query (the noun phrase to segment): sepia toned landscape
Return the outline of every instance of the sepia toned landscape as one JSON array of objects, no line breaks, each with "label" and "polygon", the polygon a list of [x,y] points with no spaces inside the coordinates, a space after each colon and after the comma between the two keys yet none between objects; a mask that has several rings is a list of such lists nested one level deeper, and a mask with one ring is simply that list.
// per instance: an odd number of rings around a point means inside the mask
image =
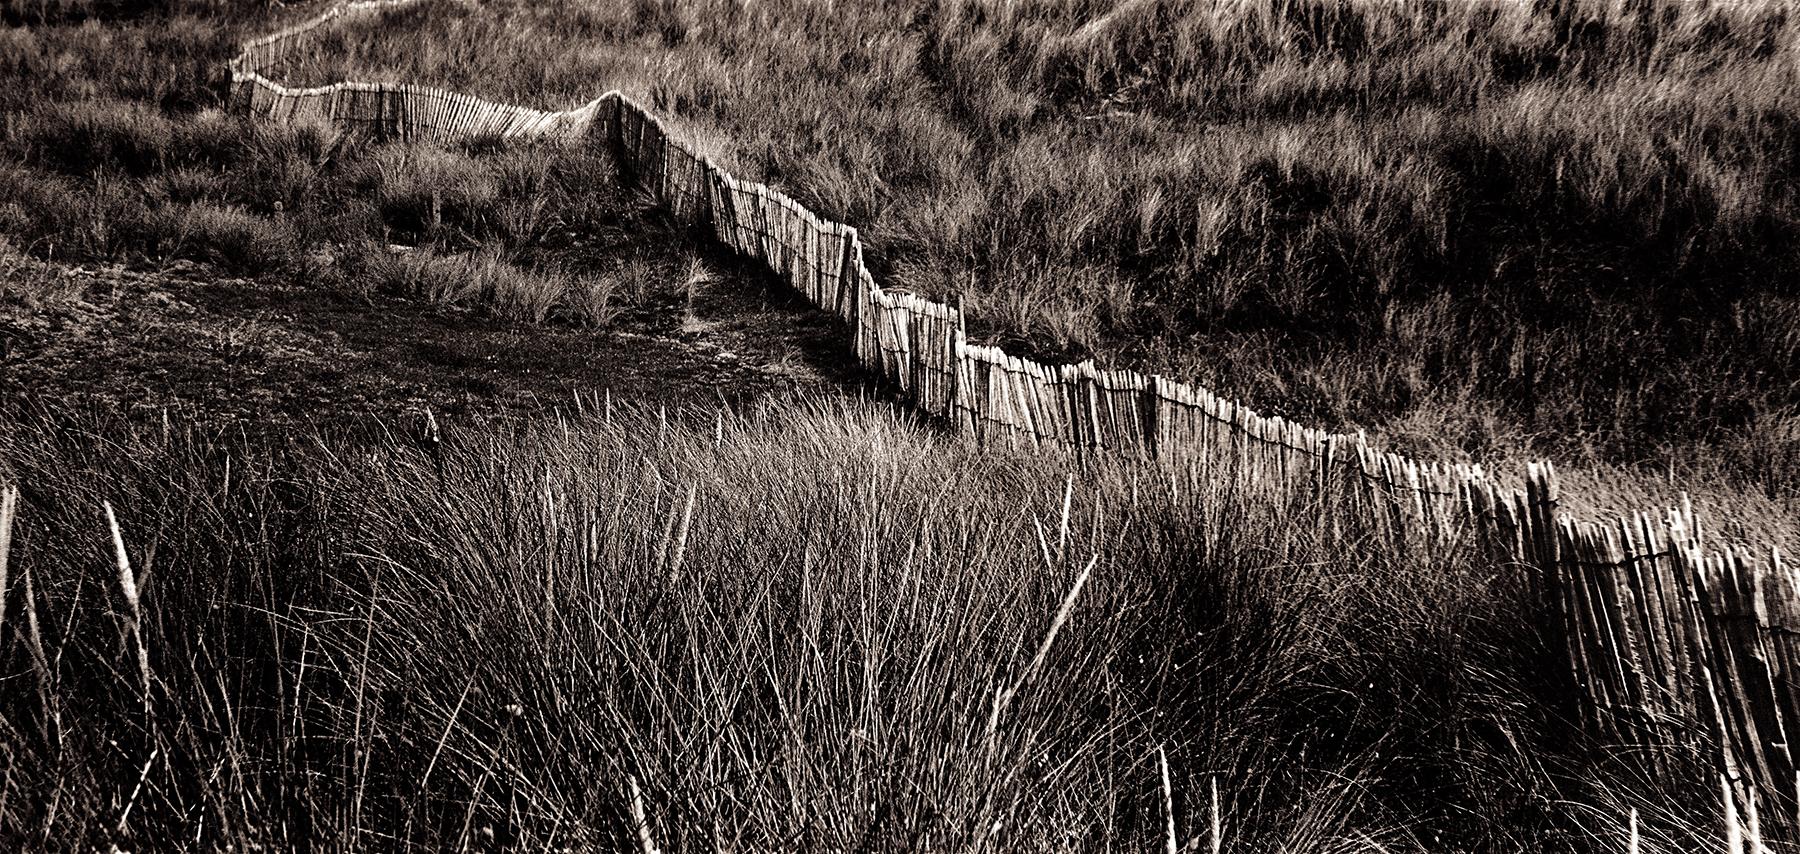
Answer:
[{"label": "sepia toned landscape", "polygon": [[1800,779],[1785,733],[1800,725],[1800,592],[1786,557],[1800,541],[1800,296],[1794,291],[1800,20],[1785,5],[1661,0],[1417,3],[1370,0],[517,3],[19,0],[0,9],[0,691],[0,846],[20,850],[1141,850],[1231,852],[1783,851],[1800,842]]}]

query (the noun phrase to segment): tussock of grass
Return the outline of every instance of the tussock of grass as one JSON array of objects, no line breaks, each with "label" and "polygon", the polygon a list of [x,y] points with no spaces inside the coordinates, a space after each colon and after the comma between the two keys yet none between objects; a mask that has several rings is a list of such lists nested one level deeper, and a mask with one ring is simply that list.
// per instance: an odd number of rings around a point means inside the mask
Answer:
[{"label": "tussock of grass", "polygon": [[440,304],[469,308],[485,308],[512,319],[540,323],[555,319],[592,327],[608,327],[628,306],[674,289],[670,271],[636,256],[606,270],[579,273],[553,268],[537,268],[519,265],[494,246],[463,254],[443,255],[424,250],[397,253],[370,246],[356,263],[356,280],[382,292],[421,297]]},{"label": "tussock of grass", "polygon": [[[633,844],[628,780],[640,786],[648,824],[663,849],[1151,848],[1166,835],[1159,751],[1166,752],[1179,838],[1206,838],[1216,780],[1229,850],[1325,850],[1588,850],[1633,805],[1663,834],[1697,848],[1691,827],[1716,825],[1701,803],[1616,777],[1567,735],[1556,666],[1503,575],[1464,551],[1421,552],[1368,528],[1294,525],[1325,514],[1318,497],[1161,482],[1119,469],[1069,476],[1055,460],[973,451],[873,407],[799,401],[732,415],[591,410],[551,423],[407,429],[266,444],[58,416],[0,431],[0,473],[23,488],[11,551],[12,615],[32,611],[46,658],[15,615],[0,633],[0,719],[10,746],[0,841],[101,846],[198,837],[203,845],[493,844],[616,848]],[[144,692],[102,501],[112,504],[133,576],[151,688]]]},{"label": "tussock of grass", "polygon": [[107,99],[56,105],[37,114],[26,125],[20,141],[28,156],[58,172],[81,175],[107,168],[138,176],[161,170],[177,148],[173,122],[157,108],[129,101]]},{"label": "tussock of grass", "polygon": [[168,254],[200,257],[217,263],[225,269],[245,273],[279,272],[300,254],[299,241],[290,226],[237,208],[204,203],[176,207],[167,212],[172,233],[163,238],[171,243]]},{"label": "tussock of grass", "polygon": [[83,286],[78,280],[22,252],[8,240],[0,237],[0,305],[15,304],[33,308],[62,304],[79,295]]}]

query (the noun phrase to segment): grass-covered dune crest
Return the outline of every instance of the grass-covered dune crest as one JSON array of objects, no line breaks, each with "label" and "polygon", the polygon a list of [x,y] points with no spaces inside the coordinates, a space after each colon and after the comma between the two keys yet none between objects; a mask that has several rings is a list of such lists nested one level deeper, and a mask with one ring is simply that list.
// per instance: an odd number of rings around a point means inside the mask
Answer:
[{"label": "grass-covered dune crest", "polygon": [[1800,106],[1796,18],[1784,4],[1585,0],[1523,3],[1261,2],[870,3],[853,13],[812,4],[685,1],[597,9],[511,2],[421,4],[354,27],[333,28],[268,73],[295,85],[357,80],[428,85],[546,110],[586,101],[604,87],[626,91],[735,175],[775,187],[824,217],[858,226],[881,283],[966,306],[976,332],[1025,356],[1098,361],[1229,391],[1257,409],[1312,424],[1361,424],[1401,438],[1416,457],[1529,457],[1720,470],[1778,494],[1792,494],[1795,309],[1783,285],[1796,269],[1794,164],[1786,134]]}]

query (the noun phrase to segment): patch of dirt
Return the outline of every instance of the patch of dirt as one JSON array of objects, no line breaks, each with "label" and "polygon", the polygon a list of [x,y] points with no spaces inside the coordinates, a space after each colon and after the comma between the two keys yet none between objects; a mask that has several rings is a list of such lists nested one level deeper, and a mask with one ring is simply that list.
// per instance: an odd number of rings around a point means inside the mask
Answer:
[{"label": "patch of dirt", "polygon": [[687,297],[670,297],[627,313],[613,328],[593,330],[553,324],[537,325],[407,299],[357,296],[325,288],[223,277],[206,268],[184,263],[156,270],[64,265],[16,259],[0,266],[0,404],[32,406],[55,400],[203,422],[322,422],[364,415],[507,413],[569,404],[577,395],[654,403],[737,402],[796,389],[832,390],[862,381],[839,324],[730,257],[707,256],[708,277]]}]

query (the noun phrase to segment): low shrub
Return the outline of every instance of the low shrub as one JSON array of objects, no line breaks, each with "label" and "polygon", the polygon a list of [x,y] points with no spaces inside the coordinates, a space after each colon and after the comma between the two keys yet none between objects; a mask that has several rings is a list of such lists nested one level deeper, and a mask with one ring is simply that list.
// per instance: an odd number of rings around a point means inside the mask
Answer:
[{"label": "low shrub", "polygon": [[302,249],[292,228],[285,222],[260,216],[240,208],[208,203],[175,206],[162,212],[170,231],[160,239],[168,254],[212,262],[229,271],[248,276],[278,274],[289,270],[298,262]]},{"label": "low shrub", "polygon": [[609,325],[622,310],[621,302],[642,301],[651,286],[652,268],[645,262],[633,260],[609,272],[579,274],[562,268],[525,266],[509,258],[502,248],[492,245],[469,253],[441,254],[425,248],[399,251],[365,248],[351,278],[367,278],[377,289],[391,294],[422,297],[435,303],[462,308],[478,308],[511,319],[543,324],[552,318],[597,327]]},{"label": "low shrub", "polygon": [[500,183],[489,163],[464,154],[428,146],[384,145],[373,150],[352,180],[355,187],[376,197],[383,219],[396,229],[426,239],[447,228],[480,235],[494,218],[501,195]]},{"label": "low shrub", "polygon": [[155,107],[136,102],[112,99],[45,104],[27,116],[14,135],[25,159],[65,175],[88,176],[110,171],[132,176],[144,176],[161,170],[177,158],[177,137],[175,123]]}]

